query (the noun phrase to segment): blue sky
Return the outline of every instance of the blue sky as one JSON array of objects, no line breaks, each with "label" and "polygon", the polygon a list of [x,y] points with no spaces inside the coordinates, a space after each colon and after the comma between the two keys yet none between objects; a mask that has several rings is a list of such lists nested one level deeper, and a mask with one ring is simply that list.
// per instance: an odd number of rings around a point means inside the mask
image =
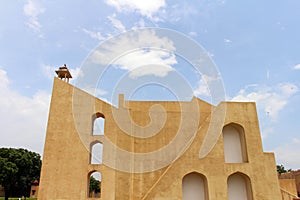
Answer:
[{"label": "blue sky", "polygon": [[[159,0],[145,1],[123,0],[85,1],[81,0],[67,1],[20,0],[16,1],[2,0],[0,4],[0,123],[1,127],[0,146],[22,147],[42,153],[53,79],[55,75],[54,70],[66,63],[74,77],[71,83],[75,84],[82,71],[82,66],[90,54],[99,44],[122,33],[140,28],[155,27],[178,31],[204,47],[215,64],[223,81],[227,100],[240,101],[257,101],[260,126],[263,139],[264,151],[275,151],[277,162],[293,169],[300,168],[300,134],[300,105],[300,46],[300,12],[299,14],[300,2],[296,0],[278,1],[250,1],[208,0],[177,1]],[[144,52],[131,55],[130,59],[118,59],[113,67],[109,68],[97,87],[97,96],[109,101],[112,94],[109,85],[115,85],[123,74],[137,68],[135,58],[141,56],[144,62],[150,60],[163,63],[153,68],[146,68],[134,76],[158,79],[169,77],[174,69],[188,80],[193,94],[201,98],[209,99],[209,93],[205,85],[204,77],[194,72],[187,61],[170,53],[156,52]],[[172,94],[165,88],[158,85],[149,85],[139,89],[130,98],[135,99],[165,99],[172,98]],[[171,48],[168,38],[163,39],[154,34],[149,36]]]}]

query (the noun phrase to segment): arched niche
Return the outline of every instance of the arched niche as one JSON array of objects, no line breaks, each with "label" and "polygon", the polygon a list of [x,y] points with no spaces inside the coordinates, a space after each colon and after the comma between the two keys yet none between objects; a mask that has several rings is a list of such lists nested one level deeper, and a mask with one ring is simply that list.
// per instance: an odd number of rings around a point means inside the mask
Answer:
[{"label": "arched niche", "polygon": [[96,142],[91,143],[90,148],[90,164],[102,164],[103,154],[103,144],[101,142],[97,141],[94,141]]},{"label": "arched niche", "polygon": [[251,200],[253,199],[252,195],[251,182],[248,176],[242,173],[238,173],[240,172],[236,173],[235,173],[229,176],[227,181],[228,195],[228,200]]},{"label": "arched niche", "polygon": [[207,181],[206,177],[204,175],[194,172],[193,172],[184,176],[182,182],[182,199],[185,200],[208,200],[208,196]]},{"label": "arched niche", "polygon": [[101,186],[102,176],[100,172],[96,171],[93,171],[88,174],[87,193],[87,197],[90,198],[101,198]]},{"label": "arched niche", "polygon": [[92,116],[92,135],[104,135],[105,125],[105,116],[101,113],[98,112]]},{"label": "arched niche", "polygon": [[237,124],[233,123],[226,125],[223,129],[223,139],[224,149],[225,163],[239,163],[248,162],[247,150],[246,145],[245,135],[243,127]]}]

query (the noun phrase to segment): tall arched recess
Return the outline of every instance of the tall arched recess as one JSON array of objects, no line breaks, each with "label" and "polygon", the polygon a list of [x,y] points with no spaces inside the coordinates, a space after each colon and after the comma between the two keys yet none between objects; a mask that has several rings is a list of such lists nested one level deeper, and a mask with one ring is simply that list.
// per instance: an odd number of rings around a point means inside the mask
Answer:
[{"label": "tall arched recess", "polygon": [[224,149],[225,163],[239,163],[248,162],[247,150],[246,145],[245,135],[243,127],[237,124],[231,123],[232,124],[226,125],[223,129],[223,137]]},{"label": "tall arched recess", "polygon": [[88,198],[100,198],[101,196],[101,183],[102,177],[100,172],[96,171],[93,171],[88,174],[87,195]]},{"label": "tall arched recess", "polygon": [[208,196],[207,181],[205,176],[201,174],[195,172],[185,175],[182,181],[182,200],[208,200]]},{"label": "tall arched recess", "polygon": [[95,141],[91,143],[90,148],[90,164],[102,164],[103,156],[103,145],[102,143],[98,141]]},{"label": "tall arched recess", "polygon": [[92,122],[93,120],[92,129],[92,135],[104,135],[105,120],[105,116],[101,113],[98,112],[92,116]]},{"label": "tall arched recess", "polygon": [[240,173],[234,173],[228,177],[227,183],[228,187],[228,200],[253,200],[252,194],[251,183],[249,178],[247,175]]}]

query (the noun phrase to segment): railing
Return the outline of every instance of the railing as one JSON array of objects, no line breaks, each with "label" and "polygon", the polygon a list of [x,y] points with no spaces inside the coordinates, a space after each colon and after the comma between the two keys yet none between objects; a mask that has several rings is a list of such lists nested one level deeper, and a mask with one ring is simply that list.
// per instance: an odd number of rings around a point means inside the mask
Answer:
[{"label": "railing", "polygon": [[290,193],[289,192],[282,189],[281,188],[281,192],[282,200],[300,200],[300,198],[297,197],[297,196]]}]

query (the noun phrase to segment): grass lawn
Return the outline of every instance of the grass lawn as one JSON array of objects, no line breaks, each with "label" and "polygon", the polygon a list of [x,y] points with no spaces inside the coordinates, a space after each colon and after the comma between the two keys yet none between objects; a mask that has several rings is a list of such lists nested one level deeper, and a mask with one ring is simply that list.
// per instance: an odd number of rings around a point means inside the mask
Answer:
[{"label": "grass lawn", "polygon": [[[26,198],[26,200],[38,200],[35,198]],[[18,200],[20,198],[9,198],[9,200]],[[4,200],[5,198],[4,197],[0,197],[0,200]],[[24,200],[23,198],[22,200]]]}]

